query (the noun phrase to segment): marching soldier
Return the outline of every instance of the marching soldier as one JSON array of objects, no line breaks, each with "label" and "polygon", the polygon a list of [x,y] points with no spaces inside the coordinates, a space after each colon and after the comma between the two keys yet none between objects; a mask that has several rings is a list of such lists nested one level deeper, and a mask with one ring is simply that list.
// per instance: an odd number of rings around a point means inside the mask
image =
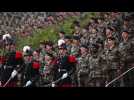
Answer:
[{"label": "marching soldier", "polygon": [[[36,57],[34,53],[34,59],[33,57],[31,49],[28,45],[26,49],[27,50],[22,51],[24,52],[24,57],[25,63],[23,67],[24,67],[23,74],[23,80],[22,78],[23,82],[23,86],[28,87],[26,86],[34,87],[38,86],[39,78],[39,74],[40,62],[38,56],[37,58],[37,54]],[[36,54],[38,53],[36,52],[35,52]],[[38,54],[39,56],[39,53]]]},{"label": "marching soldier", "polygon": [[19,73],[22,69],[23,62],[22,53],[20,51],[16,51],[15,44],[10,41],[10,43],[6,45],[6,47],[8,50],[8,52],[5,56],[6,60],[2,66],[1,69],[1,81],[3,86],[5,85],[7,81],[11,78],[11,74],[12,74],[14,70],[16,74],[18,73],[18,75],[14,75],[16,76],[12,77],[11,81],[8,82],[6,86],[11,87],[16,87],[20,84],[17,84],[18,80],[18,77]]},{"label": "marching soldier", "polygon": [[63,44],[63,45],[59,47],[59,53],[58,64],[57,77],[56,75],[57,78],[55,79],[61,78],[63,74],[67,73],[68,77],[62,80],[58,83],[56,84],[59,86],[72,86],[72,80],[73,74],[76,68],[75,69],[76,65],[75,67],[76,61],[76,60],[75,56],[72,56],[68,54],[67,49],[65,44]]}]

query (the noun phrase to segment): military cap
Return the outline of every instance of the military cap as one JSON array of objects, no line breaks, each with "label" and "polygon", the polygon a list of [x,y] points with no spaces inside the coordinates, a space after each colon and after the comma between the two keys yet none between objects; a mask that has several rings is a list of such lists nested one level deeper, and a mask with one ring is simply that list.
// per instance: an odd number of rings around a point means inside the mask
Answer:
[{"label": "military cap", "polygon": [[79,46],[81,47],[85,47],[84,48],[88,49],[88,46],[83,44],[84,45]]},{"label": "military cap", "polygon": [[59,49],[66,49],[67,50],[66,44],[61,44],[63,45],[59,46]]},{"label": "military cap", "polygon": [[79,40],[81,38],[78,36],[73,36],[74,41],[75,40]]},{"label": "military cap", "polygon": [[99,49],[99,46],[96,44],[92,44],[91,47],[94,48]]},{"label": "military cap", "polygon": [[67,35],[66,34],[65,39],[71,39],[71,36]]},{"label": "military cap", "polygon": [[110,26],[106,28],[110,30],[113,31],[113,27],[112,29]]}]

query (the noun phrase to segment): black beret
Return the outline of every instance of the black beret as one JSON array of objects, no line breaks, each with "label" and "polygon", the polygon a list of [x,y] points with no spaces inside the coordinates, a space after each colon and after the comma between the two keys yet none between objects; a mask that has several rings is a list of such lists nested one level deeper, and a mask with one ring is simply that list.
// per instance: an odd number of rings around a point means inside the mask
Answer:
[{"label": "black beret", "polygon": [[94,48],[99,49],[99,46],[96,44],[92,44],[91,47]]},{"label": "black beret", "polygon": [[83,47],[87,49],[88,49],[88,46],[83,44],[83,45],[80,46]]},{"label": "black beret", "polygon": [[111,30],[112,31],[114,30],[110,27],[107,27],[107,29]]},{"label": "black beret", "polygon": [[66,33],[63,31],[58,32],[64,34]]},{"label": "black beret", "polygon": [[73,36],[74,41],[75,40],[79,40],[81,38],[78,36]]},{"label": "black beret", "polygon": [[63,45],[59,46],[59,49],[63,49],[67,50],[66,44],[61,44]]},{"label": "black beret", "polygon": [[71,36],[67,35],[66,34],[65,39],[71,39]]},{"label": "black beret", "polygon": [[53,58],[54,57],[52,53],[47,53],[45,54]]}]

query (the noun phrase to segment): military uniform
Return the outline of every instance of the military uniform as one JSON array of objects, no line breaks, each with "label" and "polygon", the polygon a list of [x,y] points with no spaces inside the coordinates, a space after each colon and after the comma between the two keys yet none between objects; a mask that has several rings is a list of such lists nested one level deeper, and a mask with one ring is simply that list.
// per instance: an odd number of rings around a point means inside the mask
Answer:
[{"label": "military uniform", "polygon": [[[115,47],[111,49],[107,49],[105,52],[105,58],[106,56],[105,60],[106,58],[107,68],[107,82],[109,82],[113,80],[115,78],[121,74],[120,71],[121,71],[121,67],[120,63],[121,59],[121,55],[117,48]],[[120,86],[120,82],[118,81],[113,84],[111,85],[114,86]]]},{"label": "military uniform", "polygon": [[[132,66],[133,68],[134,62],[133,64],[134,58],[134,47],[133,49],[134,45],[134,40],[132,39],[129,40],[125,42],[126,41],[122,41],[119,45],[119,49],[121,53],[122,57],[122,64],[123,68],[122,71],[124,72],[131,68]],[[126,76],[123,77],[124,85],[128,87],[130,87],[134,86],[133,83],[134,85],[134,80],[133,82],[134,79],[133,74],[134,76],[134,72],[132,69],[132,71],[127,73]]]},{"label": "military uniform", "polygon": [[44,66],[41,66],[40,71],[40,86],[43,87],[46,85],[47,87],[47,84],[52,83],[54,80],[54,78],[57,66],[56,65],[56,60],[53,60],[49,65],[46,61],[44,64]]},{"label": "military uniform", "polygon": [[95,87],[100,87],[105,86],[105,82],[104,71],[104,67],[103,69],[104,66],[101,61],[102,60],[98,54],[93,54],[89,59],[89,63],[90,61],[89,66],[90,70],[89,79],[89,83],[90,85],[88,86]]},{"label": "military uniform", "polygon": [[88,81],[89,77],[89,59],[90,55],[86,53],[86,54],[81,55],[78,59],[78,63],[76,68],[77,74],[77,76],[78,86],[82,86],[86,87],[90,84],[88,84],[89,80]]},{"label": "military uniform", "polygon": [[55,80],[56,80],[62,77],[63,74],[67,72],[68,73],[68,77],[64,79],[57,83],[57,86],[62,86],[67,85],[71,86],[70,85],[72,86],[73,85],[73,81],[72,78],[73,80],[73,75],[75,71],[75,66],[76,62],[74,57],[67,55],[63,56],[62,56],[58,58],[58,64],[57,62],[58,65],[57,74],[55,78]]},{"label": "military uniform", "polygon": [[40,62],[38,61],[32,61],[28,63],[25,63],[23,67],[24,67],[23,78],[23,85],[25,85],[27,81],[31,81],[32,83],[33,84],[29,86],[35,87],[38,86],[39,82],[39,74]]},{"label": "military uniform", "polygon": [[[10,77],[12,72],[14,71],[12,70],[15,70],[20,71],[22,67],[23,63],[23,59],[21,53],[22,52],[15,51],[11,51],[13,52],[8,52],[5,57],[6,59],[6,60],[1,67],[1,79],[2,85],[4,85]],[[7,87],[17,87],[17,85],[18,79],[16,75],[14,78],[14,79],[11,80],[7,85]]]},{"label": "military uniform", "polygon": [[78,56],[79,52],[79,46],[73,45],[72,46],[70,51],[72,52],[69,54],[73,55]]}]

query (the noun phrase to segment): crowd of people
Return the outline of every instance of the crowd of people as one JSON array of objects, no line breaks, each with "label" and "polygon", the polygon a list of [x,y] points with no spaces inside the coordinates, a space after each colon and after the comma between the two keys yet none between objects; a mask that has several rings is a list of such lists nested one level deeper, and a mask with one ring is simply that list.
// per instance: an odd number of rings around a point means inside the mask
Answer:
[{"label": "crowd of people", "polygon": [[[134,14],[130,12],[98,12],[96,17],[92,17],[89,22],[85,27],[81,27],[80,22],[74,20],[73,25],[74,30],[71,36],[62,31],[59,31],[59,39],[55,44],[51,41],[41,41],[39,47],[34,51],[30,45],[24,46],[23,51],[16,51],[16,48],[14,42],[12,42],[12,37],[8,36],[3,37],[4,51],[8,52],[2,56],[0,62],[0,81],[2,87],[8,86],[13,87],[103,87],[107,86],[112,87],[130,87],[134,86],[134,70],[128,70],[134,67],[134,39],[133,35],[134,31]],[[128,71],[126,74],[110,84],[109,83],[116,78],[121,75],[127,71]],[[75,14],[78,15],[81,13],[69,13],[71,16]],[[57,20],[62,20],[63,16]],[[62,14],[66,14],[62,12],[57,14]]]},{"label": "crowd of people", "polygon": [[1,12],[0,15],[0,33],[3,34],[7,33],[14,34],[12,35],[18,34],[22,36],[27,36],[32,35],[33,31],[39,28],[43,28],[53,24],[60,23],[58,22],[62,21],[68,17],[73,16],[79,16],[80,12]]},{"label": "crowd of people", "polygon": [[[16,38],[20,37],[23,38],[30,36],[33,36],[34,31],[38,30],[39,29],[43,29],[48,27],[49,26],[56,25],[61,22],[62,22],[66,19],[73,16],[79,16],[82,14],[79,12],[1,12],[0,15],[0,45],[2,41],[2,35],[4,34],[8,34],[8,33],[12,35],[14,39],[15,43],[16,42]],[[0,48],[1,50],[1,46]]]}]

